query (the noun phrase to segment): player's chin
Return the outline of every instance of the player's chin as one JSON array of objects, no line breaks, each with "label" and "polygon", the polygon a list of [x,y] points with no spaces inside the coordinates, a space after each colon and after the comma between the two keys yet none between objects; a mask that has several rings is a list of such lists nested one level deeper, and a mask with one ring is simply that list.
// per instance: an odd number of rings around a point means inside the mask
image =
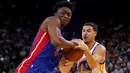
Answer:
[{"label": "player's chin", "polygon": [[83,40],[85,44],[86,43],[89,42],[87,40]]},{"label": "player's chin", "polygon": [[64,22],[65,27],[68,23],[69,22]]},{"label": "player's chin", "polygon": [[70,22],[68,21],[63,21],[63,24],[66,25]]},{"label": "player's chin", "polygon": [[63,28],[65,26],[67,25],[62,23]]},{"label": "player's chin", "polygon": [[63,23],[63,26],[66,26],[67,24],[68,23]]}]

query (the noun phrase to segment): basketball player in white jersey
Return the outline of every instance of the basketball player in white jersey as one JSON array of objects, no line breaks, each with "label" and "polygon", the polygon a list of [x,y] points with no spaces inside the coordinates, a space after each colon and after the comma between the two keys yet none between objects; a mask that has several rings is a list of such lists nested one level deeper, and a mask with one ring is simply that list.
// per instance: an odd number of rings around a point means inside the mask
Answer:
[{"label": "basketball player in white jersey", "polygon": [[[82,29],[82,39],[84,40],[78,39],[71,40],[75,43],[79,45],[78,46],[74,48],[79,48],[83,50],[84,51],[84,55],[83,56],[77,63],[77,65],[79,73],[106,73],[105,65],[105,61],[106,49],[104,46],[95,41],[95,38],[97,34],[98,30],[97,25],[91,22],[87,22],[89,23],[85,23]],[[65,66],[60,69],[62,71],[60,72],[66,71],[65,73],[69,72],[70,68],[71,68],[73,63],[71,62],[66,62],[66,60],[62,61],[61,62],[61,67],[62,65]],[[67,70],[68,68],[68,72]]]}]

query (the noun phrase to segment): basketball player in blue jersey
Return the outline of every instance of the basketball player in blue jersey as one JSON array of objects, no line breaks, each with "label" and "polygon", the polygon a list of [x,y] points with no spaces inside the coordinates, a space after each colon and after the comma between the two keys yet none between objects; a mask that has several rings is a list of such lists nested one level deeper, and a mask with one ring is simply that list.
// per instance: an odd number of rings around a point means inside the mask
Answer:
[{"label": "basketball player in blue jersey", "polygon": [[[97,34],[98,30],[97,25],[91,22],[87,22],[89,23],[85,23],[82,29],[82,39],[84,40],[78,39],[71,40],[75,43],[79,45],[74,48],[82,49],[84,51],[84,55],[82,57],[77,63],[77,65],[79,73],[106,73],[105,65],[105,61],[106,49],[104,46],[95,41],[95,38]],[[69,62],[69,60],[67,64],[66,60],[63,60],[62,62],[61,60],[60,67],[61,65],[60,70],[63,72],[67,71],[66,72],[66,73],[69,72],[69,71],[73,64],[73,62]]]},{"label": "basketball player in blue jersey", "polygon": [[59,63],[60,57],[56,52],[58,52],[59,48],[73,48],[77,45],[75,44],[71,41],[69,41],[63,38],[61,34],[61,29],[68,24],[71,18],[73,10],[74,10],[72,4],[70,2],[66,1],[62,1],[57,3],[56,4],[54,7],[54,11],[53,9],[54,15],[54,16],[47,17],[43,22],[37,34],[30,50],[29,56],[24,59],[19,65],[16,69],[16,73],[57,73],[55,69],[55,67],[57,67]]}]

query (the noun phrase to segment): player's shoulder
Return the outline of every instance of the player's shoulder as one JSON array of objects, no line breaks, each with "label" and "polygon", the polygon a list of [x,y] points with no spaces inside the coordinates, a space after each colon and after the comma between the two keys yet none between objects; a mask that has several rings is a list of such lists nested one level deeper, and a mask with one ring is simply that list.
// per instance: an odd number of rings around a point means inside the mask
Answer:
[{"label": "player's shoulder", "polygon": [[60,19],[58,17],[54,16],[50,16],[45,19],[47,21],[60,21]]},{"label": "player's shoulder", "polygon": [[55,16],[50,16],[46,18],[43,22],[43,24],[46,24],[48,26],[54,26],[52,25],[56,26],[60,26],[61,23],[59,18]]},{"label": "player's shoulder", "polygon": [[100,48],[100,51],[106,51],[105,45],[104,47],[103,45],[99,43],[100,44],[96,47],[99,51]]}]

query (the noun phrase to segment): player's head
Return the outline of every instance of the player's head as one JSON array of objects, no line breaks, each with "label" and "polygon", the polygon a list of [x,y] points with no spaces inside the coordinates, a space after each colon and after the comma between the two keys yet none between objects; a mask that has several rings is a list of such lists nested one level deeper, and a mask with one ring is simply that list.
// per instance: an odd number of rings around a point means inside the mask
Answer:
[{"label": "player's head", "polygon": [[95,37],[98,31],[98,28],[96,24],[91,22],[87,22],[89,23],[85,23],[82,29],[82,38],[85,43],[90,42],[96,39],[95,38]]},{"label": "player's head", "polygon": [[57,3],[56,3],[53,9],[53,13],[56,17],[57,15],[61,21],[61,24],[64,25],[68,24],[71,18],[73,10],[74,10],[72,3],[67,1],[62,1]]}]

